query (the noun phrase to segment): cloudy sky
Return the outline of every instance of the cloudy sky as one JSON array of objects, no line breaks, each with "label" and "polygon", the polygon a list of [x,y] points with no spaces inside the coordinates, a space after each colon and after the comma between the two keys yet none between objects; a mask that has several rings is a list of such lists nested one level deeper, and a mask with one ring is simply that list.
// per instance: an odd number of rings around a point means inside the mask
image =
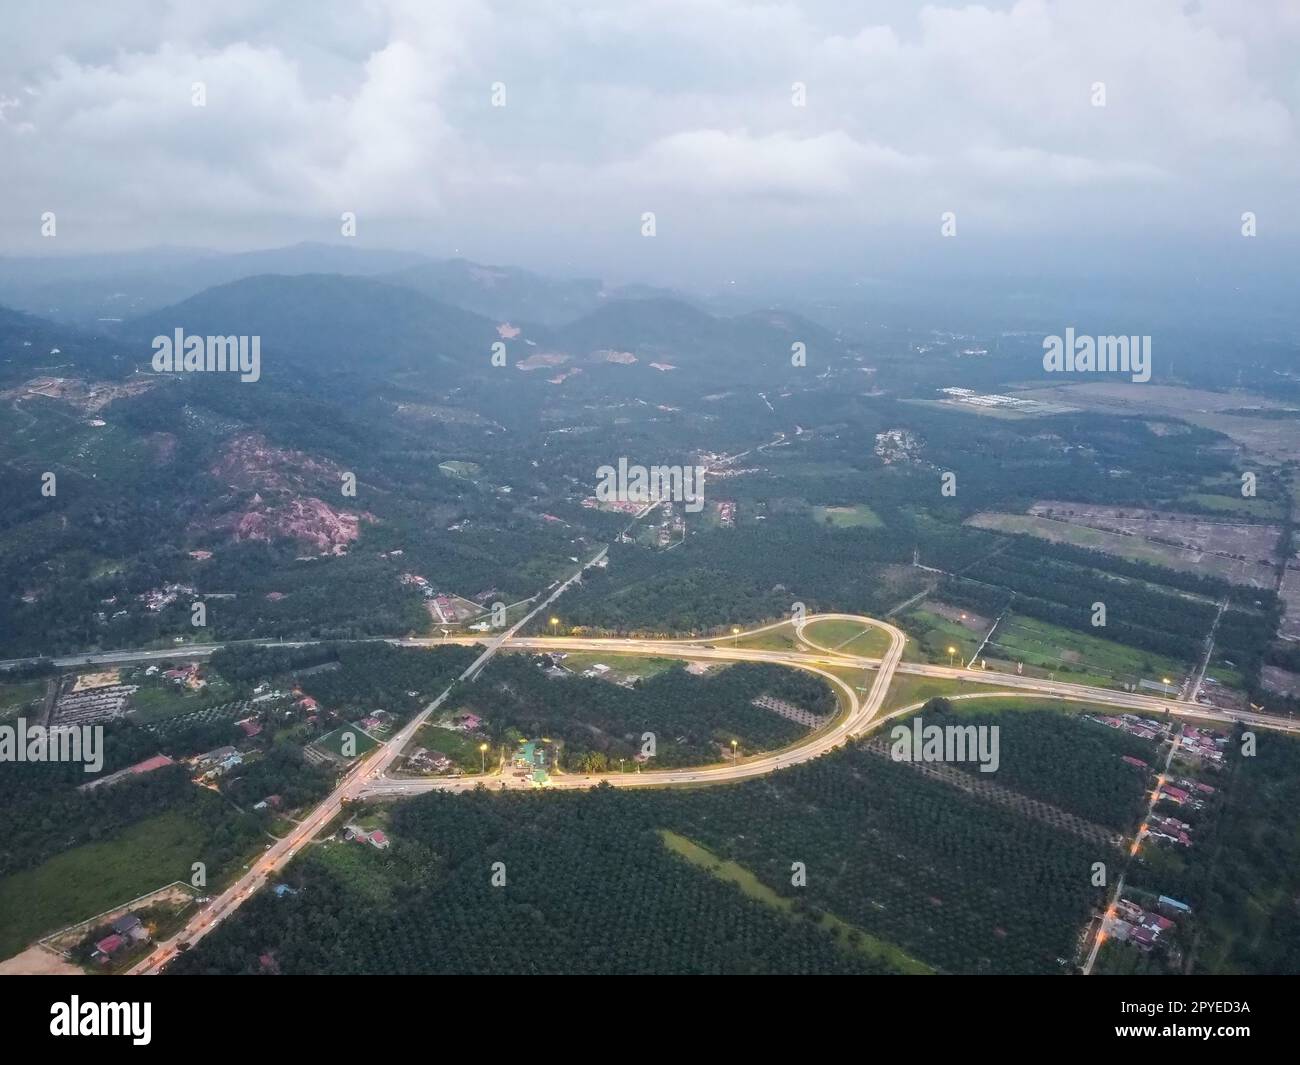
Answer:
[{"label": "cloudy sky", "polygon": [[[341,212],[356,212],[360,243],[656,281],[817,270],[877,271],[957,263],[1018,271],[1147,268],[1188,260],[1291,262],[1300,243],[1300,0],[1034,0],[923,4],[909,0],[748,3],[737,0],[385,0],[303,3],[7,0],[0,50],[0,253],[77,252],[164,244],[239,249],[338,238]],[[1252,243],[1240,236],[1242,212],[1255,211],[1260,236]],[[43,211],[57,212],[57,238],[39,236]],[[657,237],[641,237],[641,215],[656,213]],[[941,237],[943,212],[956,214],[957,237]],[[193,106],[194,83],[204,84],[206,106]],[[795,106],[795,82],[806,86],[806,106]],[[504,85],[505,106],[493,106],[494,84]]]}]

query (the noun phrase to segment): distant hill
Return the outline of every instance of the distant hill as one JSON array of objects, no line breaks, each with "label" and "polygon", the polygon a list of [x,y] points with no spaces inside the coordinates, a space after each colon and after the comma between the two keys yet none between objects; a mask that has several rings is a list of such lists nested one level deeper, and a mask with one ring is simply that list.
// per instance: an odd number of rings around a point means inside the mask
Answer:
[{"label": "distant hill", "polygon": [[569,279],[548,277],[513,267],[481,265],[462,258],[444,261],[426,262],[385,275],[382,279],[497,320],[516,323],[521,320],[547,325],[559,325],[582,317],[613,301],[632,299],[674,297],[670,291],[643,285],[608,287],[600,280],[583,278]]},{"label": "distant hill", "polygon": [[127,253],[68,256],[0,257],[0,303],[52,319],[93,327],[136,316],[180,301],[212,287],[255,275],[322,273],[368,276],[410,267],[425,258],[413,253],[366,249],[344,244],[302,243],[289,247],[229,254],[203,249],[159,248]]},{"label": "distant hill", "polygon": [[[299,276],[262,275],[211,288],[174,305],[128,321],[116,333],[141,363],[149,357],[152,337],[179,329],[201,335],[260,335],[264,370],[271,371],[277,358],[324,372],[353,371],[370,365],[380,372],[427,370],[451,374],[445,381],[458,384],[460,374],[489,372],[492,345],[503,337],[498,327],[507,316],[485,316],[381,279],[312,274]],[[731,318],[715,317],[686,302],[662,297],[610,301],[576,320],[557,327],[531,325],[513,314],[507,343],[510,365],[531,354],[568,355],[572,365],[604,361],[609,352],[630,353],[642,367],[657,361],[708,376],[762,372],[766,380],[791,370],[792,344],[803,342],[813,371],[842,348],[832,334],[806,319],[786,312],[760,311]]]},{"label": "distant hill", "polygon": [[662,298],[615,301],[555,331],[554,342],[558,348],[584,353],[605,349],[629,352],[642,360],[659,361],[697,369],[733,372],[743,368],[779,373],[791,368],[792,344],[802,342],[806,348],[809,367],[822,366],[832,351],[841,353],[841,345],[831,333],[814,323],[789,312],[759,311],[735,317],[715,317],[684,301]]},{"label": "distant hill", "polygon": [[116,377],[130,372],[130,362],[120,356],[121,346],[66,325],[57,324],[23,312],[0,306],[0,384],[10,384],[44,376],[66,376]]},{"label": "distant hill", "polygon": [[494,323],[484,317],[428,298],[416,292],[366,278],[325,275],[280,276],[262,275],[211,288],[172,306],[131,320],[123,327],[121,336],[131,342],[142,360],[149,358],[151,338],[180,329],[199,335],[260,335],[264,372],[273,372],[276,358],[326,371],[341,370],[353,372],[372,366],[381,371],[487,366],[493,342],[499,338]]}]

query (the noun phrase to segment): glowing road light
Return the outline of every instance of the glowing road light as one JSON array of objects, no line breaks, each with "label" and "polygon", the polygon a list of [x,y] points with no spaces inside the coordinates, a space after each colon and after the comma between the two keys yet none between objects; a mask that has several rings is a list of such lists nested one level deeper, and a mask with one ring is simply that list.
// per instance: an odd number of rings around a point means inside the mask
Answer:
[{"label": "glowing road light", "polygon": [[488,746],[485,742],[480,745],[481,763],[481,774],[485,774],[485,756]]},{"label": "glowing road light", "polygon": [[950,657],[950,667],[952,666],[955,654],[957,649],[953,646],[949,646],[947,649]]},{"label": "glowing road light", "polygon": [[737,740],[733,739],[731,743],[733,758],[733,767],[736,763],[737,753]]}]

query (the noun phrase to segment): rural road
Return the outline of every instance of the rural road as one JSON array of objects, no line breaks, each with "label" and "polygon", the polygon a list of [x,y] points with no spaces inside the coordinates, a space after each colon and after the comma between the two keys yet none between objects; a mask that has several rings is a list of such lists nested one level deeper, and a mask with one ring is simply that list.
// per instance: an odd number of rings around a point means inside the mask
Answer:
[{"label": "rural road", "polygon": [[[818,614],[799,622],[778,622],[729,637],[658,639],[517,636],[517,632],[581,577],[581,568],[517,623],[491,641],[460,678],[472,680],[498,650],[577,651],[726,662],[764,662],[799,668],[824,678],[841,697],[844,709],[829,726],[811,733],[796,746],[719,766],[592,775],[558,774],[551,778],[552,788],[585,789],[604,782],[620,788],[717,784],[754,778],[819,756],[854,738],[879,719],[895,673],[971,681],[996,687],[986,695],[1034,695],[1090,702],[1122,709],[1171,714],[1216,723],[1241,722],[1291,732],[1300,731],[1300,725],[1262,715],[1229,713],[1178,700],[989,671],[901,662],[906,640],[901,630],[885,621],[851,614]],[[175,957],[182,943],[193,944],[214,928],[282,868],[353,799],[399,798],[431,791],[456,791],[503,784],[502,778],[491,774],[429,779],[395,779],[386,773],[418,729],[449,697],[450,687],[387,741],[349,770],[335,790],[285,837],[260,854],[242,876],[176,934],[130,970],[132,974],[157,974]],[[805,634],[808,626],[834,620],[884,632],[889,645],[880,658],[858,656],[820,645]],[[743,646],[739,643],[788,627],[804,650]],[[391,642],[406,646],[435,646],[446,642],[479,644],[483,638],[457,637],[446,639],[398,639]],[[847,669],[873,678],[865,697],[840,674]],[[595,564],[601,556],[597,555],[582,568]],[[908,706],[890,716],[916,709]]]}]

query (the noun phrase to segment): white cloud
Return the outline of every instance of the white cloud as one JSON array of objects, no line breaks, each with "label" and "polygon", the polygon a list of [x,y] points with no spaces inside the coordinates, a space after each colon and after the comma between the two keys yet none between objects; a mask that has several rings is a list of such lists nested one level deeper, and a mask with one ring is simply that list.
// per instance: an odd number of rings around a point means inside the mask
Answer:
[{"label": "white cloud", "polygon": [[[365,233],[415,242],[495,232],[572,248],[611,246],[611,234],[650,199],[707,253],[744,259],[745,242],[762,226],[777,243],[784,225],[805,241],[850,225],[899,226],[898,242],[951,207],[970,223],[1028,229],[1076,210],[1088,225],[1214,230],[1228,205],[1245,203],[1294,233],[1297,213],[1300,15],[1293,0],[1261,0],[1247,9],[1229,0],[1062,0],[968,4],[740,3],[733,0],[594,0],[529,4],[406,0],[326,1],[303,9],[243,1],[218,5],[127,3],[19,6],[0,52],[0,233],[6,247],[36,247],[39,212],[59,208],[74,224],[59,227],[64,247],[164,243],[242,246],[332,235],[341,210],[357,210]],[[207,83],[208,107],[190,107],[190,83]],[[507,83],[508,107],[490,107],[489,85]],[[808,106],[791,106],[791,82],[808,84]],[[1106,107],[1090,106],[1091,85],[1106,83]]]}]

